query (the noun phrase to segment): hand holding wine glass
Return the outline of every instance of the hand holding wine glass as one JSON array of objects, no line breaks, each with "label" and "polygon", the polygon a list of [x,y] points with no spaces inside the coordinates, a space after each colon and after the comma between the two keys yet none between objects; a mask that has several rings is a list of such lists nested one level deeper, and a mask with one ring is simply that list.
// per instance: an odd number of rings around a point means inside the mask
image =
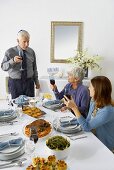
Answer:
[{"label": "hand holding wine glass", "polygon": [[14,62],[17,63],[23,62],[22,61],[22,57],[18,56],[15,56],[14,58]]}]

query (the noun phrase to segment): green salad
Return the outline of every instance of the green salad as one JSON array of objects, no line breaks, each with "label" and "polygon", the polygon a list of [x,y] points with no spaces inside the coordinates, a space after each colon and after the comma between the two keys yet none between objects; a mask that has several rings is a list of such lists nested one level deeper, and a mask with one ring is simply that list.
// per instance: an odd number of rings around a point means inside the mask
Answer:
[{"label": "green salad", "polygon": [[46,141],[46,145],[51,149],[56,150],[63,150],[69,147],[70,146],[70,142],[65,138],[62,136],[54,136],[50,138]]}]

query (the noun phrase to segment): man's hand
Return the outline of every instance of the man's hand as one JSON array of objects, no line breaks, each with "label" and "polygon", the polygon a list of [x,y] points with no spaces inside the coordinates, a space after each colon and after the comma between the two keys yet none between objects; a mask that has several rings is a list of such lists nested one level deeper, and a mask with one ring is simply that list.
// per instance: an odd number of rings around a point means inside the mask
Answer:
[{"label": "man's hand", "polygon": [[22,62],[22,57],[18,56],[15,56],[13,59],[15,63],[19,63]]},{"label": "man's hand", "polygon": [[38,83],[36,83],[36,89],[40,89],[40,84]]}]

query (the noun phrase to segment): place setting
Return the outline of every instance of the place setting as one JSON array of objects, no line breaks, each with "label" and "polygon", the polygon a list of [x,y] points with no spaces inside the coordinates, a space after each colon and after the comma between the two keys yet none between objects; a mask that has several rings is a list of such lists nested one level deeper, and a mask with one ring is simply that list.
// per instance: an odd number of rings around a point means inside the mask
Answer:
[{"label": "place setting", "polygon": [[23,165],[27,159],[25,158],[23,158],[23,156],[25,152],[25,141],[21,136],[20,138],[19,133],[15,132],[10,132],[2,134],[0,136],[0,169],[2,169],[15,166],[23,166]]},{"label": "place setting", "polygon": [[18,117],[17,114],[16,110],[13,110],[13,108],[8,108],[10,109],[4,109],[0,110],[0,126],[12,125],[17,122],[19,121],[16,119]]},{"label": "place setting", "polygon": [[74,134],[82,131],[82,129],[78,122],[77,123],[77,119],[73,117],[67,116],[62,116],[64,117],[59,117],[55,118],[53,122],[53,126],[56,131],[61,132],[67,134]]}]

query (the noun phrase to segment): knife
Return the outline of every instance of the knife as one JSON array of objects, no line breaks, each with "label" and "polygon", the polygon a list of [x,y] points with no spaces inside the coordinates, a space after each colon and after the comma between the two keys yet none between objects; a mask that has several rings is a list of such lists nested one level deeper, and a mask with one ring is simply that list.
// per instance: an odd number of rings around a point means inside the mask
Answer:
[{"label": "knife", "polygon": [[7,136],[17,136],[19,134],[16,132],[11,132],[13,133],[8,133],[0,135],[0,138]]}]

